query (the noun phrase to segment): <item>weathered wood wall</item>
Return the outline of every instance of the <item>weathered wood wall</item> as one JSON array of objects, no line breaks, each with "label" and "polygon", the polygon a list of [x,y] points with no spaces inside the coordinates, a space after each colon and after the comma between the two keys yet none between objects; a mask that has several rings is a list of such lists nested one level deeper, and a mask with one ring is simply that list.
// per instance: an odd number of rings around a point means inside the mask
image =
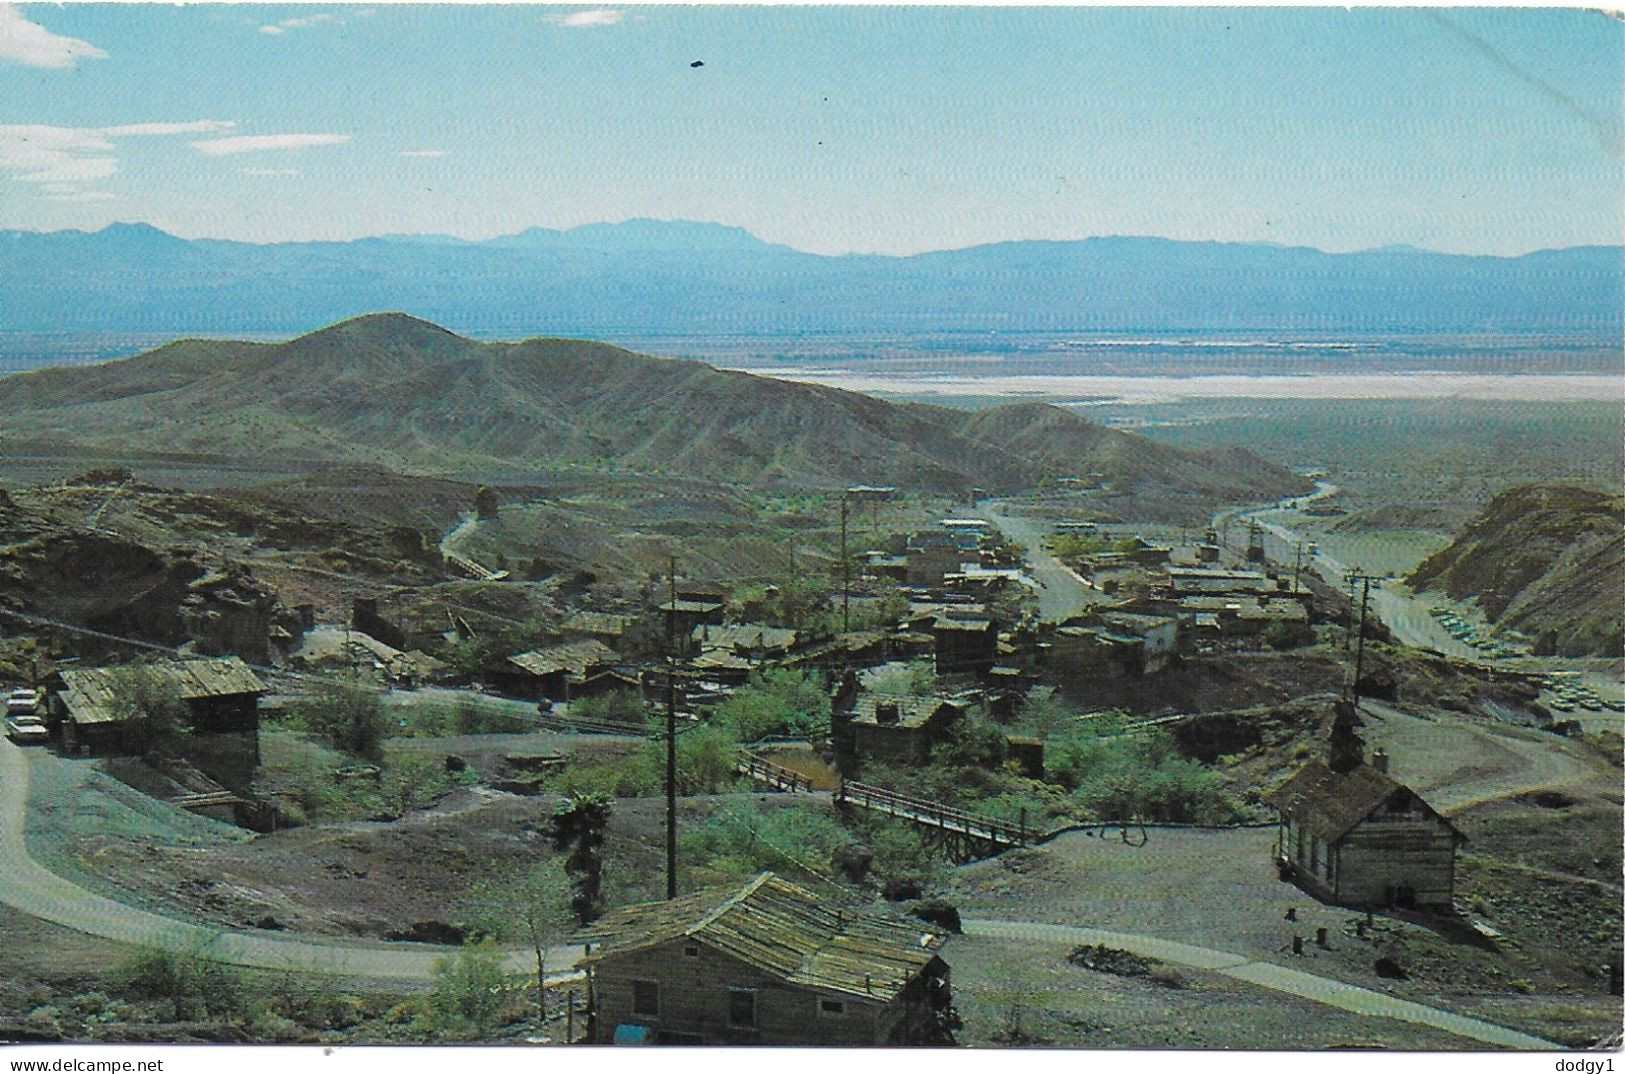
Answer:
[{"label": "weathered wood wall", "polygon": [[[682,939],[602,961],[594,968],[594,995],[598,1013],[594,1042],[609,1043],[619,1024],[644,1025],[656,1031],[697,1035],[706,1044],[789,1044],[872,1045],[888,1042],[894,1027],[906,1014],[902,998],[890,1005],[839,992],[822,992],[789,984],[764,971],[727,956],[702,943]],[[756,1028],[730,1026],[730,988],[756,989]],[[658,988],[658,1014],[634,1013],[634,980],[655,981]],[[820,1011],[821,998],[843,1003],[844,1012],[833,1014]],[[684,953],[691,946],[698,949],[694,955]]]}]

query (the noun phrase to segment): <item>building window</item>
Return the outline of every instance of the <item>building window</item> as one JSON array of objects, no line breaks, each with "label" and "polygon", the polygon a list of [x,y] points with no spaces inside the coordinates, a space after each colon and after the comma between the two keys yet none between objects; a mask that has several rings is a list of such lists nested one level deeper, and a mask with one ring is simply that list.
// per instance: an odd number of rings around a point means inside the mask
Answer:
[{"label": "building window", "polygon": [[845,1014],[845,1005],[843,1001],[828,999],[820,999],[818,1005],[818,1015],[829,1017],[839,1017]]},{"label": "building window", "polygon": [[683,951],[685,957],[694,958],[698,958],[700,953],[700,947],[696,944],[685,944]]},{"label": "building window", "polygon": [[756,990],[751,988],[729,988],[729,1026],[736,1028],[756,1028]]},{"label": "building window", "polygon": [[633,997],[632,1011],[635,1015],[658,1016],[659,1012],[659,1005],[658,986],[657,982],[644,980],[636,980],[632,981]]}]

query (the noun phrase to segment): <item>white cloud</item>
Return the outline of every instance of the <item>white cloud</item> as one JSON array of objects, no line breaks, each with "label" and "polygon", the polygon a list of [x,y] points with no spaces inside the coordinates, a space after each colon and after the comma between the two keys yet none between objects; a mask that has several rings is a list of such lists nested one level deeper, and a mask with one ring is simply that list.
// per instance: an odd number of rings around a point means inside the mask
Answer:
[{"label": "white cloud", "polygon": [[112,195],[84,189],[78,185],[108,178],[118,171],[116,140],[124,137],[158,136],[227,131],[237,126],[233,121],[203,120],[177,123],[160,122],[131,124],[101,128],[71,128],[37,124],[0,126],[0,172],[15,181],[42,184],[41,195],[54,200],[71,201],[104,200]]},{"label": "white cloud", "polygon": [[52,201],[79,203],[91,203],[115,200],[115,194],[102,190],[80,188],[71,184],[47,184],[41,187],[41,197]]},{"label": "white cloud", "polygon": [[176,123],[141,123],[102,128],[100,133],[112,137],[139,136],[162,136],[207,133],[220,133],[234,129],[238,125],[233,121],[201,120],[197,121]]},{"label": "white cloud", "polygon": [[568,28],[584,28],[610,26],[620,23],[623,18],[623,12],[614,9],[600,8],[575,12],[567,15],[557,15],[549,16],[549,21]]},{"label": "white cloud", "polygon": [[[259,33],[275,36],[281,35],[290,30],[301,29],[328,23],[344,25],[344,21],[332,13],[320,13],[312,15],[285,19],[273,24],[259,26]],[[362,12],[363,16],[374,12]]]},{"label": "white cloud", "polygon": [[241,174],[259,177],[290,177],[302,174],[301,169],[285,168],[257,168],[246,167],[238,169]]},{"label": "white cloud", "polygon": [[328,134],[290,133],[282,134],[241,136],[190,142],[191,147],[208,156],[221,156],[252,152],[287,150],[319,146],[342,144],[350,141],[350,135]]},{"label": "white cloud", "polygon": [[85,41],[53,33],[24,17],[14,4],[0,4],[0,62],[13,63],[42,69],[66,69],[74,67],[78,60],[108,58],[104,51]]},{"label": "white cloud", "polygon": [[402,157],[413,158],[437,158],[446,156],[447,151],[440,149],[414,149],[400,151],[398,155]]}]

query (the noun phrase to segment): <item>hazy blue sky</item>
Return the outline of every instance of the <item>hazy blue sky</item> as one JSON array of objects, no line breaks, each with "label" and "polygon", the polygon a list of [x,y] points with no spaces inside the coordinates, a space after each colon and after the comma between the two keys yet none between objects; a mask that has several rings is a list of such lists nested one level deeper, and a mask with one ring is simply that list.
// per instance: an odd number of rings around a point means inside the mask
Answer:
[{"label": "hazy blue sky", "polygon": [[52,229],[140,219],[182,235],[271,240],[432,231],[472,237],[641,216],[719,221],[813,252],[911,252],[1005,239],[1123,234],[1284,242],[1342,250],[1397,243],[1461,252],[1517,253],[1541,247],[1622,241],[1622,23],[1598,13],[1544,10],[995,9],[175,6],[0,6],[0,227]]}]

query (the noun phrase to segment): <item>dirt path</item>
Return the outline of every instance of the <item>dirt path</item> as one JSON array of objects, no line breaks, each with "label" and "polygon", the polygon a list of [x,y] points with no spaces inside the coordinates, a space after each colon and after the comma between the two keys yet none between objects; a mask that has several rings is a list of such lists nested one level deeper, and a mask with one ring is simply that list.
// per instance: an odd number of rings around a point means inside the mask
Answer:
[{"label": "dirt path", "polygon": [[[434,963],[454,949],[426,945],[345,943],[252,930],[223,930],[152,913],[97,895],[45,869],[29,855],[24,836],[28,796],[30,759],[23,749],[0,739],[0,902],[52,923],[119,942],[197,952],[219,961],[254,968],[385,979],[431,980]],[[534,957],[517,950],[507,955],[506,966],[513,973],[534,972]],[[578,946],[550,951],[549,959],[554,965],[573,966],[580,953]],[[556,974],[561,981],[571,974]]]},{"label": "dirt path", "polygon": [[1271,963],[1251,959],[1242,955],[1145,936],[1081,927],[985,919],[966,919],[963,923],[965,935],[1017,942],[1065,945],[1100,944],[1187,967],[1216,972],[1241,981],[1364,1016],[1388,1018],[1423,1025],[1496,1047],[1529,1050],[1559,1050],[1555,1043],[1497,1025]]},{"label": "dirt path", "polygon": [[1367,738],[1370,745],[1382,745],[1392,757],[1402,758],[1407,770],[1394,773],[1445,814],[1454,814],[1493,800],[1544,790],[1567,788],[1605,775],[1569,742],[1531,731],[1527,738],[1510,729],[1503,732],[1482,729],[1441,713],[1425,719],[1372,699],[1361,699],[1361,709],[1368,717]]},{"label": "dirt path", "polygon": [[[31,760],[22,748],[0,740],[0,902],[73,930],[131,944],[195,951],[219,961],[256,968],[399,980],[426,980],[432,976],[433,964],[451,949],[421,945],[339,942],[252,930],[222,930],[151,913],[96,894],[48,871],[29,855],[24,836]],[[971,918],[965,922],[966,934],[1029,943],[1102,943],[1185,966],[1210,970],[1262,987],[1367,1016],[1390,1018],[1429,1026],[1497,1047],[1554,1050],[1553,1043],[1484,1022],[1246,956],[1147,935],[1032,922]],[[505,962],[510,972],[527,973],[535,967],[527,951],[509,952]],[[551,964],[573,967],[581,949],[565,947],[549,952]],[[551,976],[567,980],[569,972]]]}]

